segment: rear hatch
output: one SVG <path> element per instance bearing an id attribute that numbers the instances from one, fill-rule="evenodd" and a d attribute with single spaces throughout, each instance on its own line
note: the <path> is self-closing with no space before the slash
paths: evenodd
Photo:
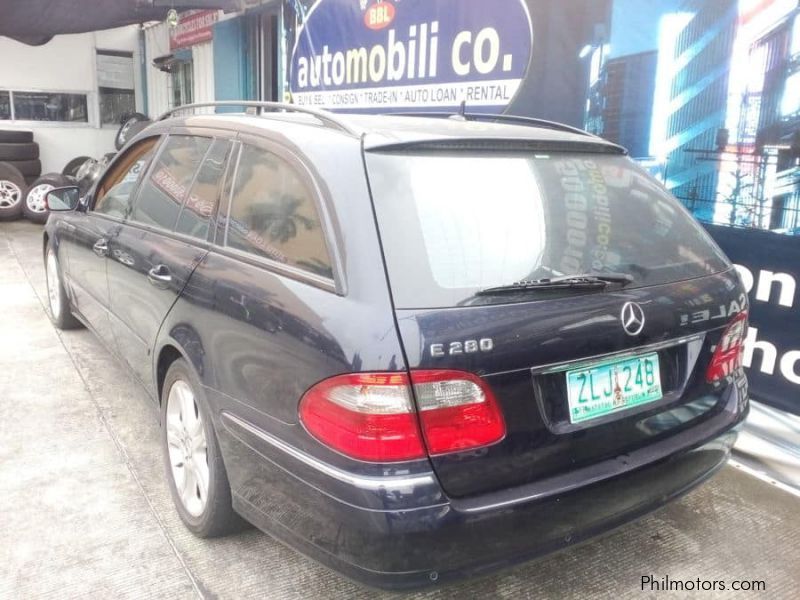
<path id="1" fill-rule="evenodd" d="M 482 142 L 367 151 L 366 160 L 400 334 L 410 369 L 462 370 L 482 377 L 500 405 L 506 425 L 505 439 L 493 445 L 466 452 L 431 457 L 438 477 L 450 496 L 460 497 L 543 480 L 618 457 L 695 425 L 722 410 L 724 390 L 706 383 L 705 375 L 713 348 L 730 318 L 746 308 L 741 286 L 727 259 L 704 231 L 660 185 L 626 157 L 597 148 L 595 153 L 556 151 Z M 611 283 L 574 281 L 553 286 L 547 280 L 587 274 L 611 279 Z M 522 289 L 507 289 L 516 282 L 527 282 Z"/>

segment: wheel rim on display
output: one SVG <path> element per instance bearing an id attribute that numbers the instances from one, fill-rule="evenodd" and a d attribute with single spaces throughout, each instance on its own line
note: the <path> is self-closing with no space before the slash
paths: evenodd
<path id="1" fill-rule="evenodd" d="M 90 158 L 83 162 L 76 172 L 75 177 L 80 180 L 87 176 L 90 171 L 92 167 L 96 162 L 95 160 Z"/>
<path id="2" fill-rule="evenodd" d="M 61 307 L 60 300 L 60 284 L 57 261 L 54 253 L 50 250 L 47 256 L 46 275 L 47 279 L 48 297 L 51 311 L 54 318 L 59 319 Z"/>
<path id="3" fill-rule="evenodd" d="M 8 208 L 18 205 L 22 196 L 22 192 L 19 186 L 8 180 L 2 180 L 0 183 L 0 208 Z"/>
<path id="4" fill-rule="evenodd" d="M 184 380 L 177 380 L 170 389 L 167 398 L 166 423 L 165 422 L 170 467 L 175 487 L 184 507 L 191 516 L 199 517 L 205 509 L 208 500 L 209 474 L 207 444 L 202 410 L 190 386 Z"/>
<path id="5" fill-rule="evenodd" d="M 127 135 L 131 128 L 137 120 L 130 119 L 123 125 L 120 131 L 120 138 L 123 142 L 127 140 Z"/>
<path id="6" fill-rule="evenodd" d="M 43 213 L 47 211 L 46 198 L 47 193 L 54 189 L 54 186 L 49 184 L 41 184 L 32 188 L 28 193 L 26 201 L 29 210 L 36 213 Z"/>

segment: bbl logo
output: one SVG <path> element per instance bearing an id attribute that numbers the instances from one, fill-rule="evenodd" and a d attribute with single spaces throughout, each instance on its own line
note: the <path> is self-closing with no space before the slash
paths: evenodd
<path id="1" fill-rule="evenodd" d="M 361 7 L 364 12 L 364 23 L 369 29 L 378 30 L 389 26 L 394 19 L 396 12 L 395 6 L 390 2 L 381 0 L 377 0 L 377 3 L 367 8 L 368 0 L 361 0 Z"/>

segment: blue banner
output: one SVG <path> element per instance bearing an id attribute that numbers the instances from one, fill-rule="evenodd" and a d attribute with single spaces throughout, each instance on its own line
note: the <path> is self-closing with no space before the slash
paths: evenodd
<path id="1" fill-rule="evenodd" d="M 706 225 L 709 231 L 720 246 L 737 266 L 750 299 L 750 327 L 746 343 L 744 362 L 754 398 L 777 408 L 800 415 L 800 288 L 800 237 L 788 237 L 766 232 L 711 225 Z"/>
<path id="2" fill-rule="evenodd" d="M 501 112 L 514 99 L 527 72 L 531 57 L 532 33 L 528 11 L 523 0 L 481 0 L 320 0 L 312 8 L 298 33 L 292 58 L 290 85 L 293 101 L 299 105 L 338 110 L 381 112 L 443 109 L 451 112 L 465 102 L 471 112 Z"/>

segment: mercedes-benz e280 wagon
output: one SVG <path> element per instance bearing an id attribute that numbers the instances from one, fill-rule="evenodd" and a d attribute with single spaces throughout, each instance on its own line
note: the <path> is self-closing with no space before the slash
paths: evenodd
<path id="1" fill-rule="evenodd" d="M 237 528 L 242 518 L 319 561 L 365 583 L 394 588 L 431 584 L 516 563 L 601 533 L 644 514 L 691 489 L 723 466 L 749 403 L 740 357 L 747 326 L 747 299 L 731 262 L 675 199 L 613 144 L 568 127 L 542 121 L 491 117 L 336 116 L 295 107 L 258 104 L 255 114 L 195 114 L 193 107 L 161 119 L 130 141 L 84 198 L 73 187 L 51 191 L 43 245 L 52 320 L 60 328 L 86 324 L 160 405 L 166 475 L 181 519 L 198 536 L 222 535 Z"/>

